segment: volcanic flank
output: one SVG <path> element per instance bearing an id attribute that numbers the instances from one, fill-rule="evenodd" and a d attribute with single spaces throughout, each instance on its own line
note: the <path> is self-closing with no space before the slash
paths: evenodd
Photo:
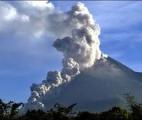
<path id="1" fill-rule="evenodd" d="M 31 95 L 27 102 L 22 109 L 23 113 L 29 109 L 31 110 L 34 109 L 40 109 L 45 111 L 51 108 L 55 103 L 59 103 L 65 105 L 69 105 L 77 102 L 76 110 L 100 111 L 111 107 L 115 105 L 121 105 L 125 102 L 124 98 L 124 94 L 129 93 L 135 96 L 137 100 L 142 100 L 142 96 L 141 92 L 142 88 L 141 77 L 142 75 L 133 71 L 120 63 L 105 55 L 101 52 L 100 47 L 100 39 L 99 41 L 100 28 L 98 24 L 94 21 L 92 16 L 89 12 L 87 8 L 81 3 L 77 3 L 69 12 L 62 14 L 64 16 L 60 21 L 55 21 L 61 25 L 67 25 L 68 31 L 67 29 L 66 34 L 60 35 L 60 38 L 55 40 L 53 45 L 58 51 L 62 52 L 64 57 L 63 60 L 63 67 L 60 72 L 56 71 L 52 71 L 48 72 L 47 78 L 40 84 L 33 84 L 31 87 Z M 55 13 L 54 12 L 51 18 L 55 20 L 56 17 L 61 15 L 61 14 Z"/>

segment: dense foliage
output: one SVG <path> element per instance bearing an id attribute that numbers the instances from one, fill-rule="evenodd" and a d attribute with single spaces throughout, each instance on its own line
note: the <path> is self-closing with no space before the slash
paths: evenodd
<path id="1" fill-rule="evenodd" d="M 27 113 L 22 116 L 18 116 L 18 110 L 22 107 L 22 103 L 15 103 L 11 101 L 7 103 L 0 100 L 0 120 L 142 120 L 142 105 L 140 104 L 132 103 L 130 106 L 130 110 L 126 110 L 119 107 L 114 107 L 106 111 L 98 113 L 83 112 L 74 113 L 72 110 L 73 108 L 76 104 L 74 104 L 70 106 L 66 107 L 58 105 L 60 104 L 55 104 L 55 106 L 53 108 L 46 112 L 44 112 L 40 110 L 27 111 Z"/>

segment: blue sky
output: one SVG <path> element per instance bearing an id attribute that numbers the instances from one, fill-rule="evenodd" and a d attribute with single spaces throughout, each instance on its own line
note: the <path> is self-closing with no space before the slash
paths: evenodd
<path id="1" fill-rule="evenodd" d="M 53 48 L 52 45 L 53 41 L 52 38 L 46 37 L 39 38 L 35 40 L 31 39 L 30 40 L 25 37 L 16 36 L 14 31 L 9 31 L 8 28 L 4 31 L 0 31 L 0 98 L 6 100 L 10 100 L 21 101 L 25 102 L 30 94 L 30 87 L 32 83 L 39 83 L 46 78 L 47 71 L 56 70 L 61 70 L 61 63 L 62 55 Z M 100 37 L 101 43 L 101 47 L 102 51 L 112 57 L 128 66 L 134 70 L 141 72 L 142 70 L 142 53 L 141 55 L 142 47 L 142 14 L 141 16 L 142 10 L 142 2 L 138 1 L 125 1 L 127 2 L 119 1 L 100 1 L 102 2 L 94 1 L 84 1 L 85 4 L 93 15 L 93 16 L 99 24 L 101 28 L 101 33 Z M 58 10 L 64 11 L 68 11 L 75 2 L 75 1 L 71 2 L 59 1 L 54 1 L 53 3 Z M 20 29 L 20 26 L 17 26 L 16 29 Z M 4 23 L 0 22 L 0 27 Z M 11 4 L 16 5 L 13 1 Z"/>

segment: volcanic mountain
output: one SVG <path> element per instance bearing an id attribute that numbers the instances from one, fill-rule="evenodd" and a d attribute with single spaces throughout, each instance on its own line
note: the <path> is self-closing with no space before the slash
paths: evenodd
<path id="1" fill-rule="evenodd" d="M 129 94 L 135 97 L 137 101 L 142 101 L 142 93 L 141 95 L 142 87 L 142 73 L 135 72 L 124 65 L 118 62 L 110 57 L 108 57 L 101 51 L 100 46 L 100 42 L 99 38 L 100 32 L 100 27 L 93 18 L 93 17 L 83 3 L 78 3 L 74 5 L 70 11 L 61 15 L 61 19 L 59 21 L 58 25 L 63 26 L 64 29 L 67 28 L 68 32 L 63 32 L 65 33 L 64 37 L 60 37 L 54 41 L 53 46 L 59 51 L 63 53 L 63 58 L 62 62 L 63 66 L 61 71 L 49 71 L 46 79 L 41 82 L 41 84 L 33 84 L 31 87 L 31 95 L 28 100 L 28 101 L 21 110 L 26 111 L 29 109 L 41 109 L 46 111 L 52 107 L 56 103 L 64 105 L 69 105 L 77 103 L 76 110 L 85 111 L 83 110 L 92 111 L 100 111 L 104 110 L 113 106 L 119 105 L 123 106 L 125 102 L 124 94 Z"/>
<path id="2" fill-rule="evenodd" d="M 96 62 L 96 64 L 90 68 L 83 71 L 70 82 L 60 89 L 59 93 L 54 98 L 49 100 L 50 101 L 46 101 L 47 106 L 49 106 L 48 109 L 56 103 L 59 103 L 63 105 L 69 105 L 75 103 L 77 103 L 76 109 L 80 110 L 81 111 L 85 110 L 90 111 L 101 111 L 107 109 L 111 107 L 120 105 L 121 106 L 126 103 L 125 94 L 129 94 L 136 97 L 134 98 L 139 101 L 142 101 L 142 96 L 141 92 L 142 88 L 142 73 L 139 73 L 135 72 L 124 65 L 109 57 L 108 58 L 104 58 Z"/>
<path id="3" fill-rule="evenodd" d="M 42 105 L 43 103 L 46 108 L 43 107 L 42 109 L 45 110 L 49 109 L 54 106 L 54 104 L 58 103 L 62 105 L 70 105 L 74 103 L 77 103 L 75 109 L 81 111 L 102 111 L 111 107 L 116 106 L 123 106 L 126 102 L 125 98 L 125 94 L 129 94 L 133 96 L 135 96 L 136 101 L 142 101 L 142 93 L 141 95 L 142 87 L 142 73 L 135 72 L 126 66 L 115 60 L 110 57 L 104 57 L 97 61 L 95 65 L 90 68 L 83 70 L 80 74 L 76 76 L 69 82 L 59 86 L 47 95 L 45 95 L 38 101 L 42 101 Z M 37 105 L 33 104 L 31 107 L 31 105 L 27 108 L 25 109 L 38 109 Z"/>

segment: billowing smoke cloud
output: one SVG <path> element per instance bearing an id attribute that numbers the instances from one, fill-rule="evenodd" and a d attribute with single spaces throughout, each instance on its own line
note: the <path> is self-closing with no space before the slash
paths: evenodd
<path id="1" fill-rule="evenodd" d="M 66 37 L 62 39 L 57 39 L 54 43 L 54 47 L 58 50 L 64 53 L 65 58 L 73 58 L 79 65 L 81 69 L 83 69 L 87 67 L 91 67 L 98 58 L 99 60 L 101 56 L 101 52 L 99 48 L 100 43 L 98 37 L 98 33 L 94 33 L 96 32 L 94 28 L 93 30 L 92 28 L 88 26 L 85 26 L 78 29 L 73 29 L 71 37 Z"/>
<path id="2" fill-rule="evenodd" d="M 11 4 L 6 4 L 5 2 L 1 2 L 0 4 L 4 4 L 6 7 L 5 13 L 2 11 L 4 20 L 2 21 L 6 23 L 3 27 L 3 28 L 11 26 L 11 29 L 17 33 L 22 35 L 31 36 L 38 38 L 44 35 L 50 36 L 54 36 L 56 39 L 53 45 L 58 51 L 62 52 L 64 57 L 63 60 L 63 67 L 61 72 L 55 71 L 49 71 L 46 80 L 43 80 L 41 84 L 33 84 L 31 87 L 31 95 L 27 102 L 24 106 L 21 111 L 25 111 L 29 109 L 38 109 L 47 110 L 46 105 L 49 103 L 47 102 L 57 96 L 62 88 L 62 86 L 68 83 L 82 71 L 88 68 L 93 66 L 95 62 L 101 58 L 102 54 L 99 47 L 100 45 L 99 37 L 100 31 L 99 25 L 95 22 L 92 16 L 84 5 L 84 4 L 80 2 L 73 6 L 71 10 L 65 13 L 56 10 L 53 4 L 46 1 L 26 1 L 24 2 L 16 2 L 20 7 L 15 6 Z M 15 25 L 16 27 L 20 26 L 19 30 L 16 32 Z M 1 10 L 5 8 L 0 7 Z M 13 22 L 15 26 L 12 27 Z M 7 16 L 4 15 L 7 14 Z"/>
<path id="3" fill-rule="evenodd" d="M 29 37 L 29 39 L 34 38 L 39 38 L 45 35 L 46 36 L 53 36 L 56 38 L 62 38 L 67 36 L 71 36 L 72 30 L 75 29 L 80 28 L 84 26 L 88 26 L 92 27 L 97 26 L 97 25 L 93 19 L 92 15 L 90 14 L 88 10 L 84 5 L 80 3 L 72 8 L 72 10 L 66 13 L 64 13 L 61 11 L 56 10 L 54 6 L 51 2 L 45 1 L 18 1 L 12 2 L 0 1 L 0 12 L 1 16 L 0 25 L 0 32 L 6 31 L 7 32 L 11 31 L 16 35 L 20 35 Z M 99 33 L 99 28 L 97 32 Z"/>
<path id="4" fill-rule="evenodd" d="M 47 110 L 46 105 L 48 101 L 54 97 L 58 93 L 59 89 L 59 87 L 66 83 L 67 83 L 71 80 L 83 70 L 94 65 L 95 61 L 101 58 L 101 52 L 99 47 L 100 43 L 98 37 L 100 33 L 100 29 L 93 19 L 92 15 L 91 15 L 86 7 L 81 3 L 77 3 L 76 5 L 72 7 L 71 11 L 70 11 L 66 13 L 59 13 L 57 12 L 49 15 L 51 16 L 47 19 L 52 22 L 46 23 L 49 24 L 47 28 L 49 27 L 52 33 L 57 34 L 62 38 L 56 40 L 53 45 L 58 51 L 62 52 L 64 56 L 63 63 L 63 68 L 61 72 L 54 71 L 52 72 L 48 72 L 47 79 L 43 81 L 40 85 L 33 84 L 31 88 L 31 92 L 32 92 L 31 96 L 28 100 L 28 103 L 24 106 L 23 110 L 32 109 L 38 109 Z"/>

